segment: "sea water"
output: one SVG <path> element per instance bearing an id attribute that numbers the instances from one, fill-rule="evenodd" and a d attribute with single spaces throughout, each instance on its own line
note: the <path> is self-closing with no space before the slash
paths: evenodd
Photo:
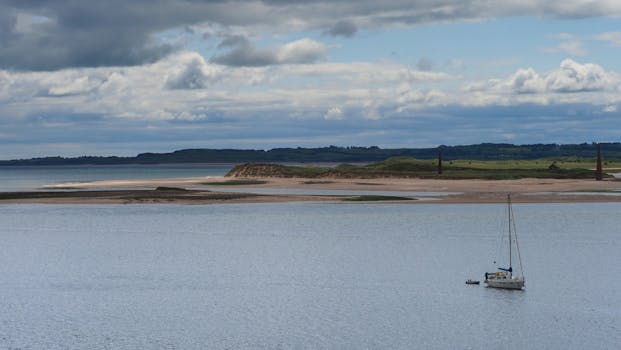
<path id="1" fill-rule="evenodd" d="M 0 349 L 485 349 L 615 349 L 621 344 L 621 263 L 621 204 L 514 204 L 526 282 L 523 292 L 464 285 L 466 278 L 480 279 L 485 271 L 492 271 L 499 252 L 498 244 L 506 207 L 492 204 L 356 204 L 290 203 L 278 204 L 171 205 L 0 205 Z"/>

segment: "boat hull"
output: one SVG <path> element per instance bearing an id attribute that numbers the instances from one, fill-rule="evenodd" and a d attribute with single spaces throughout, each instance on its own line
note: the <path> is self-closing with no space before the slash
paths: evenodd
<path id="1" fill-rule="evenodd" d="M 524 285 L 525 284 L 523 279 L 498 280 L 493 280 L 489 279 L 484 282 L 486 283 L 488 287 L 504 289 L 508 289 L 519 290 L 523 289 Z"/>

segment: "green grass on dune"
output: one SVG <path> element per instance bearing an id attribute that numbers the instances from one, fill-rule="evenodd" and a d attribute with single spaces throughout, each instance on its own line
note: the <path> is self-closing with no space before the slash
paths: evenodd
<path id="1" fill-rule="evenodd" d="M 368 174 L 403 175 L 424 178 L 473 179 L 494 179 L 549 178 L 563 179 L 568 178 L 594 178 L 593 170 L 586 168 L 581 168 L 587 162 L 574 163 L 554 161 L 547 159 L 535 161 L 479 161 L 475 162 L 469 161 L 443 161 L 443 175 L 437 175 L 437 162 L 433 160 L 419 160 L 411 158 L 390 158 L 385 161 L 358 167 L 352 166 L 348 168 L 349 173 Z M 557 168 L 549 168 L 552 163 L 556 164 Z M 570 167 L 571 163 L 579 166 Z M 589 165 L 594 166 L 593 161 Z M 337 170 L 342 169 L 337 166 Z"/>
<path id="2" fill-rule="evenodd" d="M 324 168 L 313 166 L 302 167 L 271 164 L 246 164 L 235 167 L 228 175 L 235 176 L 264 176 L 312 178 L 332 177 L 341 178 L 373 178 L 396 177 L 460 179 L 493 179 L 497 180 L 528 178 L 579 179 L 594 179 L 595 160 L 583 158 L 563 158 L 553 159 L 547 158 L 532 160 L 481 161 L 463 160 L 452 160 L 443 162 L 443 174 L 437 175 L 437 160 L 422 160 L 404 157 L 393 157 L 380 162 L 364 165 L 342 164 L 334 168 Z M 604 167 L 616 168 L 621 167 L 621 160 L 606 160 Z M 235 175 L 239 170 L 242 175 Z"/>
<path id="3" fill-rule="evenodd" d="M 595 169 L 596 164 L 595 159 L 572 157 L 564 157 L 560 158 L 543 158 L 531 160 L 497 160 L 491 161 L 469 160 L 459 160 L 445 161 L 445 165 L 451 166 L 484 169 L 546 169 L 553 164 L 562 169 Z M 604 159 L 603 164 L 604 170 L 609 169 L 613 171 L 617 169 L 621 168 L 621 160 L 615 159 L 608 160 Z"/>
<path id="4" fill-rule="evenodd" d="M 245 179 L 236 179 L 234 180 L 230 180 L 214 182 L 210 182 L 200 183 L 203 185 L 225 186 L 229 186 L 250 185 L 255 185 L 264 184 L 268 182 L 266 181 L 257 180 Z"/>

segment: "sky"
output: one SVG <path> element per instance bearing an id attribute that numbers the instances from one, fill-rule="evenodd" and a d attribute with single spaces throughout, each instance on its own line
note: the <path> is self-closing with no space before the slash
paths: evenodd
<path id="1" fill-rule="evenodd" d="M 542 0 L 343 0 L 321 1 L 275 0 L 254 1 L 144 0 L 0 0 L 0 160 L 46 156 L 133 155 L 143 152 L 165 152 L 187 148 L 269 149 L 279 147 L 365 146 L 396 147 L 428 147 L 482 143 L 569 143 L 621 141 L 621 2 L 617 0 L 569 0 L 561 2 Z"/>

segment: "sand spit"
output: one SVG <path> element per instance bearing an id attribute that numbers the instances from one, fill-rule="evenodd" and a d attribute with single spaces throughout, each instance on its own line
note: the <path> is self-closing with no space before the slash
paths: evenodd
<path id="1" fill-rule="evenodd" d="M 161 188 L 141 190 L 131 189 L 118 189 L 45 191 L 23 192 L 8 192 L 0 193 L 0 203 L 30 203 L 53 204 L 162 204 L 166 203 L 193 204 L 238 203 L 258 203 L 303 201 L 336 200 L 337 198 L 326 196 L 299 196 L 265 195 L 249 193 L 225 192 L 215 192 L 204 190 L 187 190 L 179 188 Z"/>
<path id="2" fill-rule="evenodd" d="M 115 203 L 170 203 L 193 204 L 232 203 L 255 203 L 309 201 L 328 201 L 339 202 L 343 199 L 352 196 L 287 194 L 285 190 L 340 190 L 368 192 L 372 191 L 380 195 L 384 192 L 418 192 L 421 196 L 410 196 L 420 200 L 398 201 L 402 203 L 499 203 L 505 202 L 507 193 L 512 193 L 514 202 L 621 202 L 621 181 L 612 179 L 601 181 L 578 179 L 461 180 L 425 179 L 350 179 L 322 178 L 321 180 L 300 178 L 255 178 L 247 179 L 249 184 L 244 184 L 243 179 L 235 178 L 235 186 L 228 177 L 199 177 L 141 180 L 112 180 L 76 183 L 65 183 L 46 186 L 38 191 L 0 193 L 0 203 L 96 204 Z M 259 194 L 251 192 L 258 189 L 279 189 L 279 194 Z"/>

